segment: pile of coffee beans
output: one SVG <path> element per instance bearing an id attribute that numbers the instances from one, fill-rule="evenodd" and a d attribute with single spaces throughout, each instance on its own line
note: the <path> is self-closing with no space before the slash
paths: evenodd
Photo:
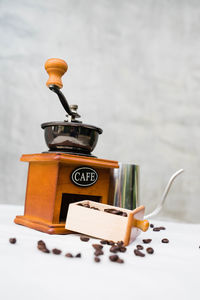
<path id="1" fill-rule="evenodd" d="M 92 248 L 93 247 L 95 251 L 94 254 L 95 255 L 94 260 L 94 261 L 98 263 L 102 260 L 99 257 L 99 256 L 104 255 L 103 248 L 104 246 L 102 245 L 107 245 L 111 246 L 110 248 L 110 252 L 114 253 L 121 252 L 121 253 L 126 251 L 126 247 L 124 247 L 124 245 L 123 241 L 120 241 L 116 243 L 112 241 L 102 240 L 101 239 L 100 244 L 92 244 Z M 123 261 L 118 255 L 113 255 L 109 256 L 110 261 L 120 263 L 124 263 L 124 259 Z"/>
<path id="2" fill-rule="evenodd" d="M 105 247 L 103 245 L 110 246 L 109 252 L 114 253 L 108 257 L 111 262 L 115 262 L 123 265 L 124 261 L 124 260 L 119 257 L 118 254 L 126 252 L 127 248 L 124 245 L 123 241 L 113 242 L 115 241 L 107 240 L 101 240 L 99 244 L 92 244 L 92 246 L 94 250 L 94 262 L 98 263 L 102 261 L 100 257 L 104 255 L 103 247 Z M 146 253 L 151 255 L 154 254 L 154 249 L 151 247 L 147 247 L 145 250 L 143 245 L 138 244 L 134 250 L 133 251 L 134 254 L 139 257 L 146 257 L 144 252 L 146 249 Z M 37 241 L 37 246 L 38 250 L 44 253 L 49 253 L 51 252 L 56 255 L 59 255 L 63 252 L 59 249 L 55 248 L 50 251 L 46 246 L 45 242 L 41 240 Z M 114 209 L 105 209 L 104 211 L 108 213 L 110 213 L 118 215 L 127 216 L 127 214 L 121 211 Z M 156 227 L 152 224 L 150 224 L 150 228 L 152 228 L 152 231 L 155 232 L 163 230 L 167 229 L 164 226 Z M 76 253 L 78 254 L 74 255 L 73 254 L 69 252 L 65 254 L 65 257 L 70 258 L 81 258 L 81 253 Z M 87 242 L 91 239 L 87 236 L 81 234 L 80 239 L 80 240 L 84 242 Z M 142 240 L 143 244 L 150 244 L 153 240 L 149 238 Z M 17 241 L 17 239 L 12 237 L 12 238 L 8 239 L 11 244 L 15 244 Z M 78 205 L 93 209 L 97 209 L 93 207 L 91 207 L 87 204 L 84 204 L 80 203 Z M 165 238 L 164 238 L 160 241 L 165 244 L 169 243 L 169 239 Z"/>
<path id="3" fill-rule="evenodd" d="M 144 247 L 141 245 L 137 245 L 133 252 L 137 256 L 143 257 L 146 255 L 140 250 L 144 250 Z M 153 229 L 154 232 L 157 232 L 162 230 L 166 230 L 166 228 L 162 226 L 158 227 L 156 227 L 152 224 L 151 223 L 149 227 Z M 148 254 L 152 254 L 154 253 L 154 249 L 152 247 L 148 247 L 147 249 L 146 247 L 146 251 Z M 152 239 L 144 239 L 142 240 L 144 244 L 148 244 L 152 242 Z M 163 243 L 169 243 L 169 240 L 166 238 L 164 238 L 160 241 Z"/>

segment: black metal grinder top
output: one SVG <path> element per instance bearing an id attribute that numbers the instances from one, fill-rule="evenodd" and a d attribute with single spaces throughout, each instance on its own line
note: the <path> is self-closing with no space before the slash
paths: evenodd
<path id="1" fill-rule="evenodd" d="M 49 74 L 49 78 L 46 84 L 50 90 L 56 93 L 63 107 L 67 113 L 67 120 L 61 121 L 62 122 L 54 121 L 41 124 L 41 126 L 44 130 L 45 140 L 48 147 L 50 151 L 89 156 L 92 156 L 91 153 L 94 149 L 97 143 L 99 135 L 103 132 L 102 129 L 91 125 L 85 124 L 78 120 L 77 120 L 81 116 L 77 113 L 78 105 L 69 105 L 64 95 L 60 90 L 63 86 L 61 78 L 68 69 L 67 63 L 63 60 L 55 58 L 52 58 L 47 60 L 45 64 L 45 68 L 48 74 Z"/>

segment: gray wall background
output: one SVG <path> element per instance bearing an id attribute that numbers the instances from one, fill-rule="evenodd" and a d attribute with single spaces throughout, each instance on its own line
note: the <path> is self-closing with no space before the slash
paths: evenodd
<path id="1" fill-rule="evenodd" d="M 1 151 L 0 162 L 0 203 L 23 204 L 26 184 L 27 164 L 18 161 L 22 153 L 38 153 L 47 149 L 40 124 L 45 121 L 64 120 L 65 113 L 55 95 L 46 88 L 47 75 L 44 69 L 44 62 L 51 57 L 57 57 L 65 59 L 70 67 L 63 79 L 64 83 L 63 91 L 71 104 L 78 103 L 83 122 L 103 128 L 104 132 L 100 138 L 95 153 L 98 157 L 139 164 L 141 177 L 141 200 L 147 207 L 148 212 L 152 210 L 160 198 L 166 184 L 172 173 L 180 168 L 184 168 L 186 172 L 177 179 L 170 193 L 164 209 L 160 216 L 183 221 L 200 222 L 200 186 L 199 182 L 200 168 L 200 132 L 199 128 L 200 124 L 200 4 L 199 0 L 162 0 L 126 0 L 122 1 L 66 0 L 55 1 L 51 0 L 0 0 L 0 88 L 1 94 L 0 125 L 0 147 Z"/>

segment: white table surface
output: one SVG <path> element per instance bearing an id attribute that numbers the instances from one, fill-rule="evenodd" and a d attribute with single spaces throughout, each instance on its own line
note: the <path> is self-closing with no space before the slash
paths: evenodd
<path id="1" fill-rule="evenodd" d="M 91 245 L 99 241 L 92 239 L 86 243 L 80 241 L 80 236 L 73 234 L 61 236 L 49 235 L 12 223 L 16 214 L 23 214 L 23 207 L 10 205 L 0 205 L 0 299 L 5 300 L 10 299 L 29 300 L 36 299 L 40 300 L 63 299 L 71 300 L 78 299 L 163 299 L 199 299 L 200 275 L 200 225 L 175 223 L 151 220 L 154 225 L 167 227 L 165 231 L 155 232 L 151 229 L 140 235 L 134 243 L 127 247 L 127 252 L 119 255 L 125 260 L 124 264 L 113 263 L 108 260 L 110 246 L 104 246 L 104 256 L 100 256 L 102 260 L 99 264 L 93 261 L 93 249 Z M 137 244 L 142 244 L 143 238 L 151 238 L 152 242 L 144 247 L 152 246 L 156 252 L 152 255 L 146 254 L 145 258 L 137 257 L 133 254 L 133 250 Z M 37 242 L 40 238 L 45 241 L 49 249 L 58 248 L 62 250 L 62 255 L 44 254 L 37 249 Z M 75 254 L 81 252 L 83 258 L 67 258 L 63 255 L 68 252 Z M 10 237 L 17 237 L 17 243 L 13 245 L 8 242 Z M 167 237 L 171 243 L 167 244 L 161 243 L 161 239 Z"/>

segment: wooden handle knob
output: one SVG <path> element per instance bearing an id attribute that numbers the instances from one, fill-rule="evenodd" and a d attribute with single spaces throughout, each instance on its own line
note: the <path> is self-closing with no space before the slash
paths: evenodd
<path id="1" fill-rule="evenodd" d="M 68 68 L 68 66 L 66 62 L 64 60 L 55 58 L 50 58 L 52 59 L 48 59 L 45 64 L 45 68 L 48 74 L 49 74 L 49 78 L 46 84 L 49 88 L 49 85 L 55 85 L 59 87 L 60 88 L 64 87 L 63 86 L 61 78 L 64 75 Z"/>
<path id="2" fill-rule="evenodd" d="M 133 219 L 133 224 L 132 224 L 133 226 L 138 228 L 142 230 L 143 231 L 147 231 L 149 227 L 149 221 L 147 220 L 141 220 Z"/>

